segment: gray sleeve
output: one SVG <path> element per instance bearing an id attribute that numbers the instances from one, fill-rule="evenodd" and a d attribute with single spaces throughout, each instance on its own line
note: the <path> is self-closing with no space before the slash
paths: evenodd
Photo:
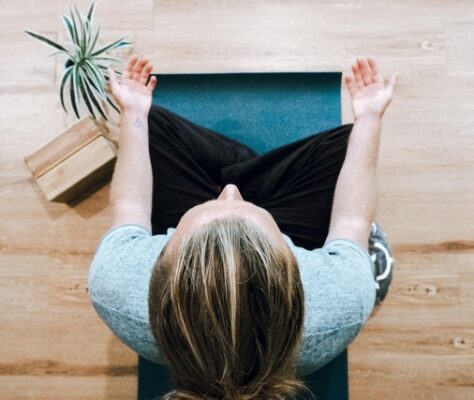
<path id="1" fill-rule="evenodd" d="M 102 236 L 89 269 L 88 279 L 89 293 L 93 306 L 100 317 L 109 328 L 120 340 L 138 353 L 152 361 L 159 363 L 163 362 L 155 343 L 148 321 L 148 287 L 152 269 L 157 258 L 168 238 L 166 234 L 153 236 L 141 225 L 128 224 L 116 227 L 108 231 Z"/>
<path id="2" fill-rule="evenodd" d="M 327 252 L 332 260 L 336 263 L 343 265 L 344 271 L 344 281 L 348 289 L 352 289 L 356 298 L 358 298 L 358 307 L 360 307 L 362 325 L 366 322 L 370 316 L 375 303 L 376 288 L 375 273 L 375 268 L 369 253 L 357 243 L 348 239 L 334 239 L 325 244 L 322 249 Z"/>
<path id="3" fill-rule="evenodd" d="M 373 276 L 373 265 L 367 252 L 355 243 L 344 239 L 335 239 L 322 248 L 310 251 L 302 248 L 295 248 L 305 293 L 305 311 L 304 338 L 297 364 L 299 375 L 305 375 L 314 371 L 328 362 L 343 350 L 354 339 L 371 312 L 375 298 L 375 282 Z M 158 256 L 169 237 L 165 235 L 152 236 L 145 228 L 138 225 L 124 225 L 113 229 L 104 234 L 97 248 L 96 253 L 89 270 L 89 293 L 97 313 L 116 336 L 124 343 L 137 352 L 151 361 L 163 364 L 163 360 L 155 344 L 148 321 L 148 286 L 152 268 Z"/>
<path id="4" fill-rule="evenodd" d="M 310 250 L 298 248 L 301 278 L 303 283 L 305 295 L 305 322 L 303 343 L 297 359 L 297 373 L 302 376 L 312 373 L 330 361 L 343 351 L 355 338 L 371 314 L 374 305 L 376 288 L 373 270 L 373 264 L 367 251 L 353 241 L 346 239 L 334 239 L 327 243 L 323 248 Z"/>

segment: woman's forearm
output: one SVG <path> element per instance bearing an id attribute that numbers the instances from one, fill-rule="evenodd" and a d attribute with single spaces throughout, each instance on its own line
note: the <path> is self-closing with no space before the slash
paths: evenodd
<path id="1" fill-rule="evenodd" d="M 111 184 L 110 197 L 110 203 L 115 212 L 119 212 L 124 209 L 132 210 L 141 216 L 145 215 L 149 221 L 151 217 L 152 199 L 152 171 L 148 143 L 148 118 L 147 113 L 139 111 L 123 110 L 121 118 L 121 131 L 117 159 Z"/>
<path id="2" fill-rule="evenodd" d="M 380 140 L 381 118 L 376 117 L 358 118 L 354 123 L 352 131 L 350 135 L 345 159 L 336 184 L 330 224 L 330 231 L 337 231 L 337 225 L 350 225 L 359 233 L 358 241 L 366 242 L 370 232 L 370 227 L 375 218 L 377 203 L 376 172 Z"/>

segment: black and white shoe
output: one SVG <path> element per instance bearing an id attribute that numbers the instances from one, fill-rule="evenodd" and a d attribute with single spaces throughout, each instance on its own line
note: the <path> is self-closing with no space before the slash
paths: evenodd
<path id="1" fill-rule="evenodd" d="M 372 228 L 369 237 L 369 243 L 368 250 L 375 267 L 375 279 L 377 284 L 376 299 L 375 305 L 379 305 L 383 301 L 387 294 L 391 283 L 394 264 L 393 253 L 388 243 L 388 239 L 386 234 L 377 222 L 372 222 Z"/>

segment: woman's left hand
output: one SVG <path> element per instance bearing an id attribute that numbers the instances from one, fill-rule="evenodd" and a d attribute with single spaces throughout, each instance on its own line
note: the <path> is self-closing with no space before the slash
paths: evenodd
<path id="1" fill-rule="evenodd" d="M 118 101 L 123 111 L 136 111 L 148 114 L 152 100 L 152 93 L 155 87 L 157 80 L 155 76 L 152 76 L 147 84 L 148 79 L 153 68 L 153 66 L 146 57 L 139 59 L 135 54 L 130 57 L 128 64 L 121 77 L 118 77 L 113 69 L 109 67 L 110 83 L 111 91 Z"/>
<path id="2" fill-rule="evenodd" d="M 362 58 L 357 58 L 356 63 L 352 66 L 353 78 L 349 75 L 345 75 L 345 82 L 352 98 L 352 107 L 355 120 L 364 117 L 381 118 L 392 99 L 397 80 L 399 73 L 397 72 L 391 75 L 388 84 L 384 84 L 384 79 L 378 68 L 374 59 L 369 56 L 366 61 Z"/>

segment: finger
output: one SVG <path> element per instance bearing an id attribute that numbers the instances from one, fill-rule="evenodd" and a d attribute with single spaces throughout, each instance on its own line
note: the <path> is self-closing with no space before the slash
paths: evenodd
<path id="1" fill-rule="evenodd" d="M 157 81 L 157 80 L 156 76 L 151 76 L 149 83 L 147 84 L 147 88 L 151 90 L 149 91 L 153 91 L 156 85 Z"/>
<path id="2" fill-rule="evenodd" d="M 365 86 L 363 81 L 362 76 L 357 66 L 357 64 L 353 65 L 352 64 L 352 69 L 355 79 L 356 84 L 359 89 L 361 89 Z"/>
<path id="3" fill-rule="evenodd" d="M 392 94 L 394 92 L 397 82 L 399 74 L 401 73 L 397 72 L 393 74 L 392 75 L 390 78 L 388 86 Z"/>
<path id="4" fill-rule="evenodd" d="M 368 57 L 368 63 L 372 72 L 373 77 L 375 82 L 383 82 L 383 78 L 380 72 L 379 71 L 375 61 L 372 57 Z"/>
<path id="5" fill-rule="evenodd" d="M 369 84 L 373 83 L 373 82 L 368 65 L 366 60 L 362 59 L 358 59 L 358 65 L 361 72 L 362 77 L 365 85 L 369 85 Z"/>
<path id="6" fill-rule="evenodd" d="M 133 79 L 137 80 L 138 81 L 140 80 L 140 76 L 143 68 L 148 61 L 149 60 L 145 57 L 141 59 L 135 64 L 135 66 L 133 70 Z"/>
<path id="7" fill-rule="evenodd" d="M 346 86 L 348 89 L 351 95 L 353 95 L 355 92 L 356 88 L 354 80 L 349 76 L 347 74 L 345 77 L 345 82 Z"/>
<path id="8" fill-rule="evenodd" d="M 122 75 L 124 79 L 131 79 L 133 70 L 138 59 L 138 56 L 135 54 L 130 58 L 126 68 Z"/>
<path id="9" fill-rule="evenodd" d="M 140 76 L 140 83 L 145 85 L 151 72 L 153 68 L 153 65 L 149 63 L 143 68 L 141 75 Z"/>

